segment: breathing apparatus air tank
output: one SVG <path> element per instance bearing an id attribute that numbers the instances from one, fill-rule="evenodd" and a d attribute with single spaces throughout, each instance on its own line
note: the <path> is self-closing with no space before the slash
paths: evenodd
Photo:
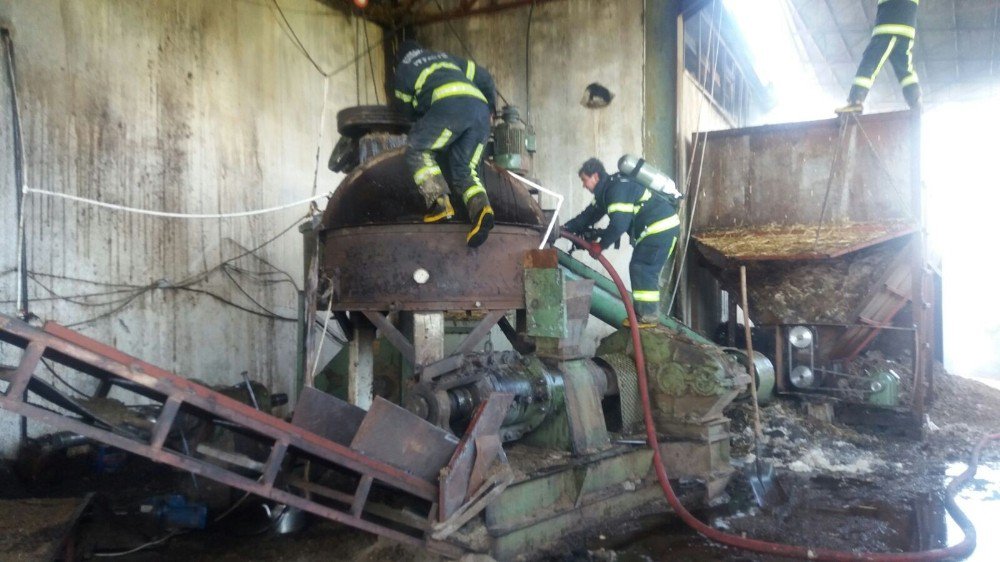
<path id="1" fill-rule="evenodd" d="M 673 198 L 683 197 L 677 189 L 675 183 L 671 178 L 642 158 L 627 153 L 618 160 L 618 168 L 621 173 L 632 178 L 645 187 L 652 190 L 660 192 Z"/>

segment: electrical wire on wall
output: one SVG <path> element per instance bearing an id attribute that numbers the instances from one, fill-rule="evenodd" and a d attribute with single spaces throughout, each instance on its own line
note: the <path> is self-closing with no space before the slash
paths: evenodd
<path id="1" fill-rule="evenodd" d="M 272 0 L 278 22 L 284 32 L 302 55 L 324 79 L 324 102 L 320 117 L 317 145 L 316 168 L 313 180 L 313 197 L 305 201 L 312 202 L 329 194 L 317 195 L 319 156 L 321 150 L 325 120 L 329 78 L 346 70 L 376 49 L 379 45 L 368 45 L 364 51 L 356 54 L 352 61 L 326 72 L 306 48 L 285 15 L 277 0 Z M 23 181 L 18 181 L 19 201 L 26 193 L 62 198 L 118 210 L 163 217 L 195 219 L 200 218 L 236 218 L 277 211 L 304 203 L 300 200 L 283 206 L 239 213 L 215 214 L 172 213 L 133 208 L 105 203 L 72 195 L 28 187 Z M 158 282 L 147 286 L 135 286 L 121 292 L 127 295 L 102 303 L 85 303 L 78 301 L 77 305 L 107 306 L 118 305 L 112 311 L 72 324 L 79 325 L 91 323 L 123 309 L 147 292 L 159 289 L 193 290 L 190 285 L 201 280 L 209 274 L 246 254 L 241 254 L 180 283 L 174 284 Z M 26 312 L 27 308 L 29 274 L 38 275 L 42 273 L 30 271 L 26 261 L 26 252 L 22 252 L 18 262 L 24 264 L 19 270 L 24 281 L 19 283 L 18 308 Z M 259 311 L 240 306 L 218 295 L 200 290 L 204 294 L 224 303 L 248 312 L 284 321 L 295 320 L 269 313 L 266 309 Z M 25 241 L 24 219 L 27 213 L 22 207 L 19 217 L 18 237 Z M 294 224 L 254 250 L 262 248 L 300 223 L 302 219 L 297 218 Z M 52 300 L 67 300 L 44 286 L 36 279 L 30 279 L 52 295 Z M 9 79 L 13 70 L 10 50 L 5 34 Z M 75 295 L 75 299 L 95 298 L 99 293 Z M 298 289 L 290 274 L 282 272 L 292 283 Z M 15 106 L 15 115 L 19 115 Z"/>
<path id="2" fill-rule="evenodd" d="M 115 306 L 114 308 L 97 315 L 67 325 L 67 327 L 75 327 L 89 324 L 113 315 L 127 308 L 143 295 L 156 291 L 185 291 L 207 296 L 224 305 L 267 319 L 286 322 L 297 322 L 296 318 L 286 317 L 275 314 L 250 295 L 246 288 L 229 274 L 230 270 L 246 272 L 255 275 L 263 274 L 281 276 L 281 279 L 264 279 L 263 283 L 290 283 L 297 293 L 299 289 L 293 278 L 289 273 L 274 266 L 256 254 L 260 250 L 274 242 L 298 226 L 304 219 L 299 217 L 277 234 L 254 248 L 247 249 L 242 252 L 200 272 L 188 275 L 180 282 L 174 283 L 162 279 L 143 285 L 104 282 L 30 271 L 30 279 L 53 297 L 39 300 L 62 300 L 79 306 L 90 307 Z M 199 283 L 205 281 L 215 272 L 222 272 L 260 311 L 238 304 L 227 298 L 210 291 L 195 287 Z M 37 278 L 44 277 L 113 288 L 113 290 L 67 296 L 60 295 Z M 271 267 L 272 271 L 256 272 L 234 266 L 234 262 L 250 255 L 265 266 Z M 115 296 L 115 298 L 98 302 L 91 302 L 83 300 L 101 296 Z"/>
<path id="3" fill-rule="evenodd" d="M 368 58 L 372 89 L 374 93 L 376 104 L 381 105 L 380 97 L 378 91 L 376 76 L 372 55 L 372 47 L 369 40 L 368 31 L 368 21 L 362 10 L 362 27 L 364 31 L 364 35 L 366 50 L 368 54 Z"/>
<path id="4" fill-rule="evenodd" d="M 475 63 L 476 59 L 471 50 L 456 29 L 452 26 L 450 21 L 446 20 L 444 22 L 449 30 L 455 37 L 462 48 L 467 57 Z M 510 105 L 510 103 L 502 93 L 498 87 L 496 88 L 496 93 L 501 99 L 505 105 Z M 447 14 L 439 0 L 434 0 L 437 7 L 442 14 Z"/>
<path id="5" fill-rule="evenodd" d="M 531 30 L 533 15 L 536 3 L 532 0 L 528 13 L 527 19 L 525 43 L 525 87 L 526 123 L 532 125 L 531 100 L 531 60 L 530 56 L 531 36 Z"/>
<path id="6" fill-rule="evenodd" d="M 18 225 L 16 247 L 16 258 L 18 275 L 17 284 L 17 313 L 21 318 L 26 320 L 30 314 L 27 293 L 27 263 L 26 240 L 24 236 L 25 213 L 23 188 L 26 184 L 22 130 L 17 90 L 16 74 L 14 56 L 14 45 L 8 29 L 2 27 L 0 34 L 4 46 L 6 66 L 6 74 L 11 100 L 11 117 L 15 173 L 15 201 L 16 221 Z"/>

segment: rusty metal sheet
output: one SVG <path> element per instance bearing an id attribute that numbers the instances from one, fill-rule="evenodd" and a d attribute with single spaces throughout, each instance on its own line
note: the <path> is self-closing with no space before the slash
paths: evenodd
<path id="1" fill-rule="evenodd" d="M 333 293 L 333 310 L 401 310 L 414 311 L 515 309 L 524 307 L 523 254 L 539 244 L 541 234 L 530 228 L 499 225 L 492 230 L 488 242 L 476 249 L 471 249 L 465 244 L 469 224 L 458 223 L 412 224 L 341 228 L 321 233 L 322 247 L 321 276 L 331 278 Z M 414 273 L 419 269 L 426 270 L 430 277 L 423 284 L 415 280 Z"/>
<path id="2" fill-rule="evenodd" d="M 423 200 L 404 161 L 404 147 L 378 155 L 361 166 L 346 177 L 336 189 L 324 213 L 322 224 L 324 229 L 369 225 L 384 225 L 404 223 L 420 224 L 426 211 Z M 532 197 L 527 186 L 488 162 L 484 162 L 481 178 L 490 200 L 498 225 L 515 225 L 544 228 L 545 222 L 540 206 Z M 455 220 L 468 225 L 469 219 L 461 198 L 453 195 L 452 200 L 457 214 Z"/>
<path id="3" fill-rule="evenodd" d="M 871 293 L 853 314 L 853 319 L 859 323 L 845 331 L 831 346 L 830 358 L 834 360 L 850 360 L 857 356 L 881 331 L 882 327 L 890 325 L 895 317 L 911 299 L 912 285 L 910 259 L 913 249 L 909 247 L 898 255 L 896 260 L 879 281 L 873 285 Z"/>
<path id="4" fill-rule="evenodd" d="M 703 176 L 698 193 L 693 232 L 739 229 L 753 230 L 775 225 L 817 225 L 823 215 L 823 224 L 866 223 L 889 221 L 920 222 L 916 207 L 918 183 L 914 181 L 915 133 L 920 128 L 910 111 L 861 116 L 858 122 L 849 122 L 842 138 L 837 119 L 746 128 L 708 133 Z M 843 165 L 831 183 L 830 178 L 838 146 L 842 143 Z M 830 191 L 825 211 L 823 207 L 828 184 Z"/>
<path id="5" fill-rule="evenodd" d="M 345 401 L 311 387 L 304 388 L 293 413 L 292 424 L 339 444 L 348 446 L 359 428 L 366 412 L 362 409 Z"/>
<path id="6" fill-rule="evenodd" d="M 502 455 L 502 448 L 483 450 L 479 450 L 477 443 L 482 437 L 496 436 L 503 421 L 513 401 L 514 395 L 506 393 L 493 393 L 476 410 L 466 432 L 450 460 L 440 480 L 439 505 L 439 521 L 446 521 L 455 513 L 475 490 L 471 484 L 484 481 L 484 472 L 498 455 Z M 474 467 L 480 467 L 479 472 L 474 474 Z"/>
<path id="7" fill-rule="evenodd" d="M 559 267 L 558 259 L 558 255 L 555 248 L 549 248 L 545 249 L 533 249 L 526 253 L 524 257 L 524 268 L 538 268 L 555 269 Z"/>
<path id="8" fill-rule="evenodd" d="M 411 412 L 380 397 L 376 397 L 350 445 L 352 449 L 366 456 L 396 467 L 416 477 L 429 482 L 437 482 L 439 472 L 447 463 L 459 442 L 456 436 L 420 418 Z"/>

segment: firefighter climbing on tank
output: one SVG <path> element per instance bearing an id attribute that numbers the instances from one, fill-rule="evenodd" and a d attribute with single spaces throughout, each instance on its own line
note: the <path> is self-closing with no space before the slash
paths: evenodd
<path id="1" fill-rule="evenodd" d="M 863 109 L 863 103 L 877 76 L 887 60 L 891 63 L 901 86 L 905 100 L 911 109 L 919 110 L 921 106 L 921 92 L 917 74 L 914 69 L 912 52 L 916 34 L 916 16 L 919 0 L 878 0 L 875 24 L 872 35 L 864 52 L 848 96 L 848 104 L 835 110 L 837 114 L 860 113 Z"/>
<path id="2" fill-rule="evenodd" d="M 621 236 L 627 232 L 634 248 L 629 267 L 632 293 L 640 328 L 650 328 L 658 325 L 660 302 L 659 279 L 663 267 L 673 253 L 680 225 L 676 209 L 676 190 L 670 178 L 657 172 L 649 165 L 643 174 L 644 160 L 626 155 L 619 162 L 620 173 L 609 175 L 600 160 L 592 157 L 583 163 L 578 173 L 583 187 L 594 194 L 594 200 L 579 214 L 565 224 L 565 230 L 579 235 L 607 214 L 609 221 L 590 251 L 595 258 L 604 250 L 617 243 Z M 645 179 L 649 187 L 640 183 L 639 179 Z"/>
<path id="3" fill-rule="evenodd" d="M 490 133 L 491 116 L 495 111 L 495 85 L 488 71 L 472 62 L 444 53 L 423 49 L 416 41 L 406 40 L 400 45 L 395 72 L 395 97 L 408 113 L 417 118 L 409 133 L 405 159 L 427 207 L 423 222 L 430 223 L 451 219 L 455 213 L 439 162 L 447 167 L 451 184 L 451 192 L 465 203 L 472 226 L 467 236 L 467 246 L 477 247 L 484 243 L 494 225 L 494 213 L 479 173 L 484 148 Z"/>

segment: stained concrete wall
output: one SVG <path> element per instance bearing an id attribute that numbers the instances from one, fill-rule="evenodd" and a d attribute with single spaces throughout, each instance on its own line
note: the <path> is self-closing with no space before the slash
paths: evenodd
<path id="1" fill-rule="evenodd" d="M 599 157 L 612 172 L 620 156 L 627 152 L 642 154 L 645 113 L 644 83 L 645 57 L 643 0 L 571 0 L 537 5 L 532 15 L 528 56 L 530 63 L 530 101 L 526 79 L 525 48 L 528 29 L 529 7 L 420 27 L 417 38 L 428 47 L 472 59 L 490 70 L 505 101 L 520 107 L 523 118 L 529 104 L 537 138 L 534 175 L 542 185 L 566 197 L 560 216 L 563 223 L 581 211 L 593 198 L 581 185 L 577 174 L 580 164 L 591 156 Z M 591 109 L 581 104 L 586 85 L 597 81 L 611 90 L 615 97 L 607 108 Z M 626 281 L 631 251 L 624 236 L 622 249 L 606 253 Z M 590 349 L 598 337 L 611 330 L 592 326 L 588 333 Z M 602 267 L 580 253 L 575 254 L 600 271 Z M 545 196 L 543 206 L 553 208 L 555 200 Z"/>
<path id="2" fill-rule="evenodd" d="M 355 55 L 365 50 L 363 31 L 352 18 L 313 0 L 280 0 L 286 18 L 310 54 L 324 71 L 337 71 L 327 83 L 293 43 L 272 3 L 263 0 L 8 0 L 0 3 L 0 22 L 13 32 L 28 186 L 138 208 L 187 213 L 225 213 L 277 206 L 334 189 L 341 177 L 326 170 L 325 159 L 336 140 L 335 111 L 375 97 L 367 59 L 355 66 Z M 283 275 L 228 272 L 260 305 L 253 302 L 215 265 L 266 242 L 306 214 L 307 206 L 248 218 L 216 220 L 165 219 L 118 212 L 44 196 L 31 196 L 26 205 L 31 311 L 43 319 L 54 320 L 167 369 L 214 384 L 239 382 L 242 370 L 282 392 L 292 389 L 295 370 L 296 323 L 282 319 L 296 317 L 297 290 Z M 9 90 L 3 85 L 0 102 L 0 311 L 13 315 L 16 286 L 14 183 Z M 257 253 L 277 270 L 249 256 L 234 264 L 251 271 L 284 271 L 301 288 L 301 237 L 294 228 Z M 0 452 L 9 453 L 17 440 L 17 418 L 0 413 Z M 0 364 L 17 361 L 13 346 L 0 344 Z M 381 47 L 372 56 L 375 77 L 383 76 Z M 369 25 L 368 39 L 381 42 L 380 28 Z M 314 191 L 314 172 L 319 141 L 320 163 Z M 113 291 L 100 297 L 57 298 Z M 172 288 L 192 279 L 200 280 L 184 290 Z M 255 313 L 229 306 L 219 299 L 227 299 Z"/>

